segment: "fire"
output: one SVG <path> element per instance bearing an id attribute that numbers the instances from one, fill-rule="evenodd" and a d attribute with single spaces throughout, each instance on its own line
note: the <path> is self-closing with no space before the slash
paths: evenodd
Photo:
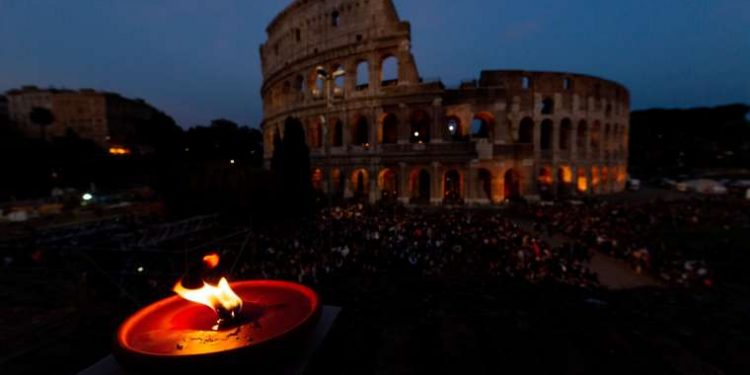
<path id="1" fill-rule="evenodd" d="M 211 270 L 216 268 L 218 266 L 220 259 L 219 255 L 215 253 L 211 253 L 206 255 L 203 257 L 203 262 L 206 267 Z"/>
<path id="2" fill-rule="evenodd" d="M 217 331 L 224 325 L 236 319 L 242 308 L 243 301 L 231 288 L 226 278 L 222 277 L 217 285 L 213 285 L 203 281 L 203 287 L 196 289 L 187 289 L 182 284 L 182 280 L 178 281 L 172 290 L 181 297 L 187 300 L 204 305 L 214 310 L 218 315 L 217 324 L 212 328 Z M 203 260 L 209 267 L 218 265 L 219 260 L 219 256 L 215 254 L 208 254 Z"/>

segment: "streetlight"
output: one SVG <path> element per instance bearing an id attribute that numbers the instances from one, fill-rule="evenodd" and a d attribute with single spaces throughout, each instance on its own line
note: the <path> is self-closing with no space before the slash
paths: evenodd
<path id="1" fill-rule="evenodd" d="M 331 208 L 331 201 L 332 187 L 333 183 L 332 178 L 331 145 L 328 129 L 329 125 L 328 121 L 329 113 L 333 108 L 333 96 L 331 92 L 332 84 L 336 79 L 345 75 L 346 73 L 342 67 L 338 67 L 338 69 L 332 73 L 330 73 L 322 66 L 318 66 L 316 69 L 319 79 L 322 79 L 325 83 L 326 107 L 325 115 L 321 117 L 323 125 L 323 137 L 325 141 L 325 149 L 328 168 L 327 173 L 327 181 L 329 201 L 329 211 Z"/>
<path id="2" fill-rule="evenodd" d="M 329 215 L 332 214 L 332 193 L 333 187 L 331 153 L 331 141 L 328 132 L 328 123 L 329 113 L 333 108 L 333 99 L 331 91 L 332 83 L 338 78 L 343 76 L 347 73 L 340 67 L 332 73 L 330 73 L 322 66 L 318 66 L 316 69 L 318 74 L 318 78 L 324 80 L 325 84 L 326 100 L 326 108 L 324 116 L 322 116 L 323 130 L 323 137 L 325 141 L 326 162 L 328 167 L 327 170 L 327 188 Z M 328 235 L 329 249 L 332 249 L 332 235 L 331 231 L 328 231 Z"/>

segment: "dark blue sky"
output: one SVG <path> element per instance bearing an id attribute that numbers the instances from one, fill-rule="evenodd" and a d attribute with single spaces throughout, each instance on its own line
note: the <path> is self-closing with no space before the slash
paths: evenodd
<path id="1" fill-rule="evenodd" d="M 636 0 L 614 1 L 586 0 L 394 0 L 402 18 L 412 22 L 413 48 L 423 77 L 441 77 L 448 85 L 478 76 L 481 69 L 502 68 L 567 71 L 596 75 L 622 82 L 631 89 L 633 108 L 702 106 L 737 102 L 750 103 L 750 0 Z M 25 84 L 74 88 L 88 87 L 119 92 L 127 96 L 144 98 L 173 116 L 183 127 L 208 123 L 212 118 L 224 117 L 256 127 L 262 117 L 259 93 L 261 81 L 258 48 L 265 38 L 265 25 L 291 0 L 0 0 L 0 92 Z"/>

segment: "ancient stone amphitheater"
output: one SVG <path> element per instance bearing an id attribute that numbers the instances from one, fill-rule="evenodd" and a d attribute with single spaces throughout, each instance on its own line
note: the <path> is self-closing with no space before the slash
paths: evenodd
<path id="1" fill-rule="evenodd" d="M 441 81 L 421 78 L 411 48 L 410 23 L 401 21 L 391 0 L 295 0 L 267 26 L 268 41 L 261 46 L 263 86 L 265 152 L 266 166 L 270 165 L 275 137 L 283 138 L 285 120 L 291 117 L 302 122 L 311 154 L 313 186 L 323 191 L 346 196 L 358 196 L 373 202 L 384 198 L 419 204 L 493 204 L 517 197 L 544 199 L 623 191 L 626 179 L 629 119 L 629 92 L 618 83 L 582 74 L 509 70 L 482 71 L 478 79 L 462 83 L 458 88 L 447 88 Z"/>

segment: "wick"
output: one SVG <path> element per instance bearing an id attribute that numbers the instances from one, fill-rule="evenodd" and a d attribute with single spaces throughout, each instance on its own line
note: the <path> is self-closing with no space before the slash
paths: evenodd
<path id="1" fill-rule="evenodd" d="M 228 310 L 221 306 L 219 306 L 216 310 L 218 316 L 216 325 L 212 326 L 212 330 L 217 331 L 229 328 L 239 322 L 241 315 L 241 306 L 231 310 Z"/>

